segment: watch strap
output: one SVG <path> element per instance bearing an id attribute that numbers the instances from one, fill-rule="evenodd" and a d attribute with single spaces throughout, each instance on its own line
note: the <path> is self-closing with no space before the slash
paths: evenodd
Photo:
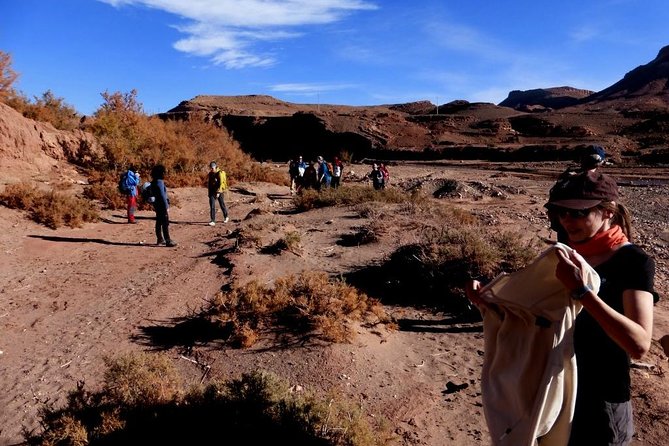
<path id="1" fill-rule="evenodd" d="M 575 300 L 580 300 L 589 292 L 593 291 L 592 287 L 588 285 L 584 285 L 572 291 L 571 292 L 571 298 Z"/>

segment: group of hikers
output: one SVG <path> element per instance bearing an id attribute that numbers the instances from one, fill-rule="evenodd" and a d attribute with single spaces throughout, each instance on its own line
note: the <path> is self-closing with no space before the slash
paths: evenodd
<path id="1" fill-rule="evenodd" d="M 289 162 L 290 190 L 292 195 L 304 189 L 311 189 L 320 190 L 324 188 L 338 188 L 341 184 L 344 168 L 343 162 L 336 156 L 332 162 L 326 161 L 321 155 L 314 161 L 306 163 L 301 155 Z"/>
<path id="2" fill-rule="evenodd" d="M 323 156 L 318 156 L 316 160 L 311 162 L 305 162 L 301 155 L 289 162 L 290 190 L 292 195 L 304 189 L 311 189 L 320 190 L 324 188 L 338 188 L 342 182 L 344 170 L 344 165 L 342 161 L 339 157 L 335 156 L 332 162 L 325 160 Z M 384 189 L 389 183 L 389 172 L 385 165 L 374 163 L 371 171 L 367 176 L 371 181 L 374 189 Z"/>
<path id="3" fill-rule="evenodd" d="M 132 166 L 120 176 L 119 189 L 126 197 L 128 223 L 136 224 L 137 197 L 141 194 L 144 201 L 151 204 L 156 214 L 155 224 L 156 244 L 174 248 L 178 244 L 170 237 L 169 228 L 169 201 L 167 189 L 164 182 L 164 178 L 166 170 L 163 165 L 155 165 L 151 171 L 151 181 L 143 183 L 140 188 L 141 180 L 140 173 Z M 216 161 L 211 161 L 210 170 L 207 177 L 207 187 L 210 210 L 210 226 L 216 226 L 216 204 L 218 203 L 223 214 L 223 222 L 227 223 L 229 219 L 228 209 L 225 203 L 225 192 L 228 188 L 226 172 L 218 168 Z"/>

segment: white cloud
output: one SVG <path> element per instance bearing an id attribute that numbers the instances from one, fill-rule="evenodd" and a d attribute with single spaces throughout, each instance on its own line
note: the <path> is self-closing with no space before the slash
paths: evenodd
<path id="1" fill-rule="evenodd" d="M 258 41 L 272 41 L 297 37 L 300 33 L 285 29 L 309 25 L 333 23 L 343 19 L 346 15 L 356 11 L 377 9 L 376 5 L 364 0 L 158 0 L 97 0 L 116 7 L 131 6 L 143 6 L 167 12 L 178 16 L 188 21 L 188 25 L 176 27 L 188 36 L 176 42 L 174 46 L 177 50 L 196 55 L 210 57 L 214 63 L 222 64 L 229 68 L 240 68 L 248 66 L 266 66 L 275 63 L 274 57 L 255 54 L 252 47 Z"/>

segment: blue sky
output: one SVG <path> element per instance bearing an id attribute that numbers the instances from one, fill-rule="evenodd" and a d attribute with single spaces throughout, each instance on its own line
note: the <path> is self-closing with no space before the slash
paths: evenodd
<path id="1" fill-rule="evenodd" d="M 0 50 L 12 54 L 14 70 L 21 74 L 16 87 L 31 98 L 49 90 L 86 115 L 95 111 L 102 102 L 101 93 L 136 89 L 147 113 L 163 112 L 199 94 L 218 95 L 267 94 L 289 102 L 370 105 L 427 100 L 442 104 L 457 99 L 498 103 L 511 91 L 564 85 L 598 91 L 621 79 L 626 72 L 655 58 L 660 48 L 669 44 L 669 6 L 665 0 L 564 0 L 560 2 L 529 0 L 508 1 L 472 0 L 85 0 L 0 0 Z"/>

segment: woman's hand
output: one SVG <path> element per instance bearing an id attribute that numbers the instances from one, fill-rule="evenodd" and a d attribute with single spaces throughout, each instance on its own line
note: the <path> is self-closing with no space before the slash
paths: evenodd
<path id="1" fill-rule="evenodd" d="M 465 286 L 465 292 L 468 299 L 480 310 L 487 308 L 488 304 L 482 299 L 480 295 L 481 283 L 476 280 L 470 280 Z"/>
<path id="2" fill-rule="evenodd" d="M 583 257 L 575 251 L 566 252 L 562 249 L 558 249 L 556 253 L 558 257 L 558 264 L 556 270 L 556 278 L 562 282 L 566 289 L 572 291 L 583 287 L 588 283 L 583 275 L 583 271 L 586 269 L 587 263 Z"/>

